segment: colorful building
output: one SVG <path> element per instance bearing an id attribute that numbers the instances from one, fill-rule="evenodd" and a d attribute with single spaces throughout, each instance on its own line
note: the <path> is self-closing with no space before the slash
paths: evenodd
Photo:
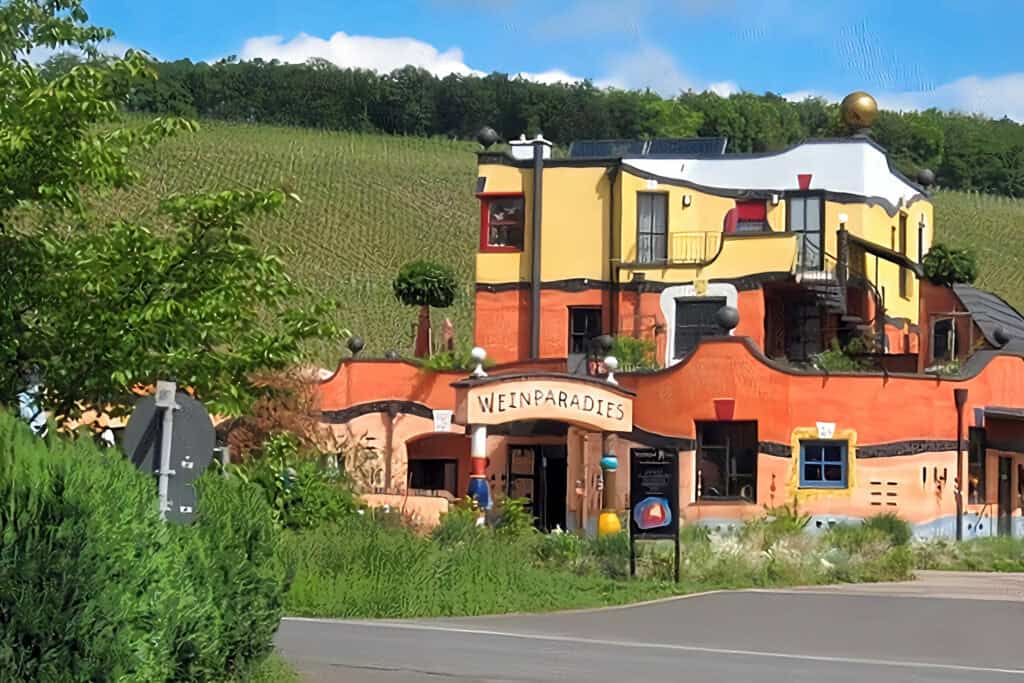
<path id="1" fill-rule="evenodd" d="M 776 153 L 730 154 L 723 139 L 574 142 L 566 158 L 553 158 L 551 143 L 541 138 L 512 141 L 509 152 L 479 152 L 476 194 L 480 203 L 480 234 L 476 264 L 475 343 L 495 365 L 472 373 L 430 372 L 408 361 L 345 360 L 319 387 L 323 419 L 349 435 L 372 438 L 382 456 L 376 485 L 384 499 L 418 500 L 435 511 L 438 498 L 529 497 L 540 527 L 594 530 L 603 507 L 624 514 L 628 499 L 628 463 L 639 449 L 678 453 L 680 515 L 686 522 L 726 526 L 793 502 L 812 517 L 811 529 L 891 511 L 911 522 L 919 535 L 974 536 L 1024 533 L 1024 318 L 1001 298 L 966 285 L 939 287 L 925 280 L 922 264 L 934 238 L 934 217 L 924 170 L 915 182 L 902 174 L 864 129 L 844 138 L 807 141 Z M 843 102 L 844 119 L 853 126 L 869 125 L 875 101 L 859 92 Z M 613 348 L 634 352 L 642 346 L 654 355 L 642 369 L 620 367 L 627 358 L 603 362 Z M 855 371 L 827 371 L 822 352 L 858 365 Z"/>

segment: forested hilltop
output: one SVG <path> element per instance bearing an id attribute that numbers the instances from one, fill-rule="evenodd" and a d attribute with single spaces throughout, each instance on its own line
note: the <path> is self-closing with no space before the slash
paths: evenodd
<path id="1" fill-rule="evenodd" d="M 650 92 L 599 89 L 592 84 L 546 85 L 504 75 L 439 77 L 410 66 L 381 76 L 369 70 L 342 69 L 320 59 L 304 64 L 227 60 L 212 64 L 181 61 L 156 63 L 160 79 L 136 89 L 126 104 L 131 110 L 159 114 L 164 113 L 333 130 L 472 139 L 482 125 L 493 126 L 505 139 L 542 130 L 546 137 L 565 146 L 574 139 L 637 138 L 664 136 L 727 136 L 732 152 L 756 152 L 780 149 L 806 138 L 839 134 L 837 106 L 816 98 L 793 103 L 776 94 L 734 94 L 726 99 L 710 92 L 686 92 L 671 100 Z M 935 170 L 940 187 L 1020 197 L 1024 194 L 1024 126 L 1015 122 L 929 110 L 909 113 L 881 112 L 872 133 L 911 177 L 922 167 Z"/>

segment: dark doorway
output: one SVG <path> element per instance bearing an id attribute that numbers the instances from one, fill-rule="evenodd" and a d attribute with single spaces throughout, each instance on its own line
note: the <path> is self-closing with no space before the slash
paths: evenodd
<path id="1" fill-rule="evenodd" d="M 550 531 L 557 527 L 566 529 L 567 462 L 565 445 L 512 445 L 509 449 L 507 486 L 507 495 L 512 498 L 525 498 L 528 502 L 527 508 L 534 517 L 536 527 L 544 531 Z"/>
<path id="2" fill-rule="evenodd" d="M 575 375 L 588 375 L 588 359 L 592 349 L 594 339 L 602 334 L 602 309 L 597 307 L 569 307 L 568 372 Z"/>
<path id="3" fill-rule="evenodd" d="M 998 536 L 1012 536 L 1012 507 L 1011 484 L 1011 472 L 1012 462 L 1010 458 L 1000 457 L 998 471 Z"/>

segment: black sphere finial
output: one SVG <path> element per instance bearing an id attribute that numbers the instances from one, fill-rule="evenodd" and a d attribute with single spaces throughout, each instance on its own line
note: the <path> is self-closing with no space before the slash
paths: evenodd
<path id="1" fill-rule="evenodd" d="M 492 128 L 488 126 L 484 126 L 479 131 L 477 135 L 477 141 L 486 149 L 498 142 L 499 137 L 496 131 Z"/>
<path id="2" fill-rule="evenodd" d="M 394 350 L 389 350 L 385 352 L 384 357 L 386 360 L 390 360 L 392 361 L 397 360 L 401 357 L 398 352 Z"/>
<path id="3" fill-rule="evenodd" d="M 994 330 L 993 335 L 994 339 L 1000 346 L 1004 346 L 1010 342 L 1011 338 L 1008 332 L 1001 325 Z"/>
<path id="4" fill-rule="evenodd" d="M 721 328 L 727 332 L 732 330 L 738 325 L 739 319 L 739 313 L 737 309 L 731 306 L 725 305 L 718 309 L 715 315 L 716 321 Z"/>
<path id="5" fill-rule="evenodd" d="M 354 357 L 366 346 L 363 338 L 357 335 L 352 335 L 347 342 L 347 347 Z"/>
<path id="6" fill-rule="evenodd" d="M 595 350 L 604 355 L 607 355 L 611 350 L 614 344 L 614 340 L 611 335 L 604 334 L 594 338 L 593 342 Z"/>
<path id="7" fill-rule="evenodd" d="M 918 183 L 922 186 L 927 188 L 935 184 L 935 175 L 932 170 L 926 168 L 919 170 L 917 177 Z"/>

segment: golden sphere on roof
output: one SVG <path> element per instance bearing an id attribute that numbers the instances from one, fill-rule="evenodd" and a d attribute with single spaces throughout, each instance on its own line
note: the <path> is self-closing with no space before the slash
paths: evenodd
<path id="1" fill-rule="evenodd" d="M 840 105 L 840 111 L 843 122 L 852 129 L 865 129 L 870 127 L 877 116 L 878 110 L 878 104 L 874 97 L 864 91 L 857 91 L 851 93 L 844 98 Z"/>

